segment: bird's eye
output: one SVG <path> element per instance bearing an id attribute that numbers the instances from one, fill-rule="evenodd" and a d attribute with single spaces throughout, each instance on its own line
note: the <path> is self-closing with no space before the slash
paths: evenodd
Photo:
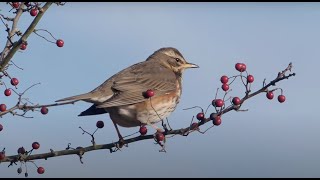
<path id="1" fill-rule="evenodd" d="M 177 61 L 175 62 L 180 62 L 182 61 L 178 58 L 174 59 Z"/>

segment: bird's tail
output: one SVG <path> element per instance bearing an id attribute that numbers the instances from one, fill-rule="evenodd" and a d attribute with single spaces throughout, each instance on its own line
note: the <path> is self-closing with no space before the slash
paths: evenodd
<path id="1" fill-rule="evenodd" d="M 84 93 L 86 94 L 82 94 L 78 95 L 65 98 L 57 100 L 55 102 L 70 101 L 76 101 L 90 99 L 92 95 L 91 93 Z"/>
<path id="2" fill-rule="evenodd" d="M 84 111 L 79 114 L 78 116 L 83 116 L 96 115 L 100 114 L 109 113 L 103 108 L 97 108 L 96 105 L 92 105 L 91 107 Z"/>

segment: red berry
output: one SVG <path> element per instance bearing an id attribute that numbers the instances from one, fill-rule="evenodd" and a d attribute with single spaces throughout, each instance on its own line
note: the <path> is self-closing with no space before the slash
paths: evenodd
<path id="1" fill-rule="evenodd" d="M 56 45 L 59 47 L 63 47 L 64 45 L 64 41 L 60 39 L 59 38 L 56 42 Z"/>
<path id="2" fill-rule="evenodd" d="M 40 145 L 38 142 L 33 142 L 32 144 L 32 148 L 35 149 L 39 149 Z"/>
<path id="3" fill-rule="evenodd" d="M 221 77 L 220 80 L 223 84 L 226 84 L 228 81 L 228 77 L 224 75 L 224 76 Z"/>
<path id="4" fill-rule="evenodd" d="M 32 8 L 34 9 L 31 9 L 30 14 L 32 16 L 36 16 L 38 14 L 38 10 L 36 8 Z"/>
<path id="5" fill-rule="evenodd" d="M 243 62 L 242 64 L 242 68 L 240 72 L 242 72 L 246 71 L 246 66 Z"/>
<path id="6" fill-rule="evenodd" d="M 0 161 L 5 159 L 5 153 L 4 152 L 0 152 Z"/>
<path id="7" fill-rule="evenodd" d="M 11 90 L 10 89 L 6 89 L 4 92 L 5 96 L 10 96 L 11 94 Z"/>
<path id="8" fill-rule="evenodd" d="M 165 137 L 163 133 L 159 132 L 158 133 L 157 131 L 156 136 L 157 141 L 163 141 Z"/>
<path id="9" fill-rule="evenodd" d="M 204 120 L 205 116 L 204 117 L 204 113 L 200 112 L 202 113 L 198 113 L 196 117 L 197 117 L 198 120 Z"/>
<path id="10" fill-rule="evenodd" d="M 20 3 L 19 2 L 12 2 L 12 6 L 17 9 L 18 7 L 19 9 Z"/>
<path id="11" fill-rule="evenodd" d="M 21 154 L 24 154 L 26 152 L 24 148 L 25 147 L 20 147 L 17 152 Z"/>
<path id="12" fill-rule="evenodd" d="M 272 100 L 274 96 L 273 91 L 272 93 L 271 91 L 267 93 L 266 96 L 267 98 L 271 100 L 271 98 Z"/>
<path id="13" fill-rule="evenodd" d="M 149 98 L 153 96 L 155 95 L 153 94 L 155 94 L 153 90 L 149 89 L 143 94 L 145 98 Z"/>
<path id="14" fill-rule="evenodd" d="M 229 89 L 229 85 L 228 84 L 224 84 L 220 87 L 225 91 L 228 91 Z"/>
<path id="15" fill-rule="evenodd" d="M 213 123 L 214 125 L 219 126 L 221 123 L 222 122 L 220 116 L 218 116 L 214 118 Z"/>
<path id="16" fill-rule="evenodd" d="M 242 100 L 238 97 L 234 97 L 232 100 L 232 103 L 235 105 L 240 105 L 241 101 Z"/>
<path id="17" fill-rule="evenodd" d="M 198 128 L 198 123 L 195 122 L 191 124 L 190 127 L 191 130 L 194 130 Z"/>
<path id="18" fill-rule="evenodd" d="M 254 77 L 252 75 L 248 75 L 247 77 L 247 81 L 248 83 L 252 83 L 254 81 Z"/>
<path id="19" fill-rule="evenodd" d="M 16 78 L 12 78 L 11 80 L 11 84 L 14 86 L 18 85 L 19 83 L 18 79 Z"/>
<path id="20" fill-rule="evenodd" d="M 237 71 L 238 70 L 240 72 L 244 72 L 246 69 L 246 65 L 243 63 L 236 63 L 235 67 Z"/>
<path id="21" fill-rule="evenodd" d="M 222 107 L 224 105 L 224 101 L 221 99 L 216 99 L 212 101 L 212 105 L 216 107 Z"/>
<path id="22" fill-rule="evenodd" d="M 47 114 L 48 112 L 48 108 L 43 106 L 40 111 L 43 115 Z"/>
<path id="23" fill-rule="evenodd" d="M 142 135 L 146 135 L 147 133 L 147 127 L 145 126 L 141 126 L 139 130 L 140 134 Z"/>
<path id="24" fill-rule="evenodd" d="M 285 102 L 286 98 L 284 95 L 279 95 L 278 97 L 278 101 L 281 103 Z"/>
<path id="25" fill-rule="evenodd" d="M 28 46 L 24 43 L 23 42 L 20 46 L 21 51 L 22 50 L 25 50 L 27 47 Z"/>
<path id="26" fill-rule="evenodd" d="M 39 174 L 43 174 L 45 171 L 46 170 L 42 167 L 38 167 L 37 171 Z"/>
<path id="27" fill-rule="evenodd" d="M 3 125 L 1 123 L 0 125 L 0 131 L 4 130 L 3 129 Z"/>
<path id="28" fill-rule="evenodd" d="M 102 121 L 97 121 L 96 126 L 98 128 L 103 128 L 104 126 L 104 122 Z"/>
<path id="29" fill-rule="evenodd" d="M 0 104 L 0 111 L 2 112 L 6 111 L 6 107 L 7 108 L 5 104 Z"/>

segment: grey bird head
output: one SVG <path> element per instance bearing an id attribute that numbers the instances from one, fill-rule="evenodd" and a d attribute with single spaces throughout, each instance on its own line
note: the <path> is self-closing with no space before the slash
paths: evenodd
<path id="1" fill-rule="evenodd" d="M 165 67 L 172 70 L 174 72 L 180 74 L 186 69 L 191 68 L 198 68 L 199 66 L 195 64 L 191 63 L 189 63 L 185 60 L 183 56 L 177 49 L 170 47 L 165 47 L 167 48 L 162 48 L 154 52 L 147 60 L 154 61 L 156 61 Z"/>

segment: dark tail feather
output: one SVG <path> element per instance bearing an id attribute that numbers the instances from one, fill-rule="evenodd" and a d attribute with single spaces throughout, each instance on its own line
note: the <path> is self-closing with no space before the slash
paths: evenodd
<path id="1" fill-rule="evenodd" d="M 82 116 L 95 115 L 101 114 L 108 113 L 105 109 L 101 108 L 96 108 L 96 105 L 92 105 L 92 106 L 78 115 L 78 116 Z"/>

